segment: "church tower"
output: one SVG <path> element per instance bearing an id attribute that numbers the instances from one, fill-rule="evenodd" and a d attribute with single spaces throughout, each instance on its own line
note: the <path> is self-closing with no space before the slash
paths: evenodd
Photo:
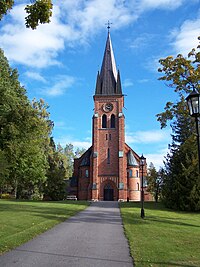
<path id="1" fill-rule="evenodd" d="M 139 157 L 125 142 L 125 119 L 123 111 L 124 105 L 124 94 L 123 96 L 119 70 L 117 70 L 109 30 L 108 33 L 103 60 L 100 72 L 97 75 L 95 93 L 93 97 L 94 103 L 94 108 L 92 132 L 92 145 L 79 159 L 75 159 L 74 164 L 74 172 L 71 181 L 71 194 L 76 194 L 79 200 L 91 200 L 96 201 L 100 200 L 111 201 L 127 201 L 125 200 L 139 201 L 141 196 L 140 190 L 141 188 L 139 161 Z"/>
<path id="2" fill-rule="evenodd" d="M 124 183 L 123 179 L 124 175 L 124 159 L 123 150 L 125 142 L 124 129 L 124 116 L 123 112 L 124 102 L 124 97 L 122 93 L 120 77 L 119 71 L 117 71 L 110 35 L 109 31 L 108 33 L 105 50 L 101 70 L 97 77 L 96 88 L 94 98 L 93 134 L 92 143 L 93 150 L 92 167 L 92 199 L 109 200 L 115 200 L 127 197 L 122 190 L 118 192 L 118 188 L 124 189 Z"/>

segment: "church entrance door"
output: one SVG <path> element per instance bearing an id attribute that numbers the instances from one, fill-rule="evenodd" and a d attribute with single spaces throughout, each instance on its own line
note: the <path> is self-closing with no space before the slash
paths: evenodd
<path id="1" fill-rule="evenodd" d="M 104 190 L 104 201 L 113 201 L 114 199 L 114 191 L 110 184 L 106 184 L 108 185 L 105 185 Z"/>

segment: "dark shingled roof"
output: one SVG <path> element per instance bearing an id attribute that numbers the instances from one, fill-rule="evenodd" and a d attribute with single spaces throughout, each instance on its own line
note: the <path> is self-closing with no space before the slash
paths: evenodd
<path id="1" fill-rule="evenodd" d="M 90 156 L 92 151 L 92 147 L 91 147 L 83 154 L 82 159 L 80 165 L 81 166 L 90 166 Z"/>
<path id="2" fill-rule="evenodd" d="M 122 93 L 120 77 L 119 71 L 117 71 L 116 66 L 114 55 L 111 41 L 110 34 L 108 31 L 108 36 L 107 38 L 105 50 L 102 65 L 100 74 L 99 71 L 97 75 L 96 88 L 95 95 L 122 95 Z"/>

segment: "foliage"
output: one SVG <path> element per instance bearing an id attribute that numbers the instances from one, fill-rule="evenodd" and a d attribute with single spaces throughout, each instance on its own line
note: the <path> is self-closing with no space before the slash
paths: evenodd
<path id="1" fill-rule="evenodd" d="M 1 211 L 0 216 L 1 227 L 0 242 L 0 254 L 7 251 L 12 249 L 26 242 L 39 234 L 43 233 L 57 224 L 64 221 L 78 212 L 85 209 L 90 203 L 82 201 L 71 202 L 67 201 L 57 202 L 27 201 L 13 200 L 0 200 Z"/>
<path id="2" fill-rule="evenodd" d="M 74 151 L 74 147 L 70 142 L 68 145 L 67 143 L 64 149 L 64 153 L 67 159 L 67 164 L 66 177 L 68 178 L 72 177 L 73 171 L 73 163 L 75 158 L 78 158 L 85 153 L 86 150 L 83 147 L 82 149 L 78 148 Z"/>
<path id="3" fill-rule="evenodd" d="M 66 185 L 64 180 L 66 175 L 66 168 L 65 164 L 66 162 L 66 158 L 64 154 L 58 149 L 57 150 L 54 142 L 52 137 L 51 139 L 50 145 L 51 144 L 50 150 L 48 156 L 48 160 L 49 168 L 47 172 L 47 180 L 45 184 L 44 193 L 45 193 L 45 197 L 50 199 L 53 200 L 61 200 L 65 199 L 66 195 Z"/>
<path id="4" fill-rule="evenodd" d="M 10 68 L 7 59 L 5 58 L 2 50 L 0 50 L 0 92 L 1 96 L 0 103 L 0 140 L 1 162 L 4 166 L 3 175 L 0 175 L 0 180 L 1 190 L 4 185 L 10 185 L 15 191 L 16 197 L 29 197 L 36 190 L 40 190 L 42 184 L 46 178 L 47 161 L 46 156 L 46 152 L 48 148 L 49 140 L 49 136 L 51 132 L 52 126 L 47 109 L 48 107 L 43 100 L 30 102 L 26 95 L 26 91 L 20 84 L 18 80 L 18 75 L 17 71 Z"/>
<path id="5" fill-rule="evenodd" d="M 2 19 L 3 15 L 6 15 L 7 13 L 12 7 L 14 3 L 14 0 L 1 0 L 0 5 L 0 20 Z"/>
<path id="6" fill-rule="evenodd" d="M 36 28 L 39 24 L 48 23 L 50 22 L 50 18 L 52 15 L 52 9 L 53 7 L 52 0 L 33 0 L 31 5 L 26 5 L 25 10 L 28 15 L 25 18 L 25 24 L 27 28 L 36 29 Z M 16 1 L 12 0 L 1 0 L 0 5 L 0 21 L 3 17 L 3 16 L 7 14 L 7 12 L 11 10 L 13 6 Z"/>
<path id="7" fill-rule="evenodd" d="M 179 54 L 175 59 L 171 55 L 165 59 L 161 59 L 160 62 L 162 66 L 158 71 L 165 74 L 159 79 L 162 80 L 167 81 L 169 88 L 174 90 L 178 96 L 178 100 L 175 102 L 166 102 L 165 111 L 157 115 L 158 120 L 161 124 L 161 129 L 167 126 L 168 121 L 170 121 L 170 125 L 172 129 L 172 143 L 170 146 L 171 149 L 166 158 L 165 167 L 165 171 L 166 175 L 162 186 L 164 191 L 162 193 L 164 201 L 168 207 L 184 210 L 200 210 L 200 179 L 197 167 L 197 150 L 196 142 L 194 138 L 195 127 L 194 120 L 189 115 L 189 114 L 185 99 L 186 95 L 194 89 L 200 92 L 200 54 L 199 50 L 200 46 L 198 45 L 197 50 L 194 49 L 189 53 L 187 58 Z"/>
<path id="8" fill-rule="evenodd" d="M 154 198 L 157 203 L 160 196 L 161 192 L 161 188 L 163 176 L 163 171 L 162 167 L 158 172 L 156 169 L 152 162 L 151 162 L 149 166 L 146 178 L 147 180 L 147 191 L 151 193 L 154 197 Z"/>
<path id="9" fill-rule="evenodd" d="M 164 202 L 168 207 L 176 209 L 184 210 L 188 210 L 195 211 L 200 210 L 200 185 L 198 169 L 197 148 L 196 143 L 196 139 L 192 136 L 181 145 L 179 149 L 178 149 L 173 152 L 173 156 L 168 155 L 166 159 L 166 175 L 163 181 L 163 186 L 162 195 Z"/>
<path id="10" fill-rule="evenodd" d="M 141 219 L 140 215 L 141 203 L 136 203 L 131 202 L 127 203 L 120 203 L 121 211 L 125 233 L 129 241 L 130 251 L 134 261 L 134 266 L 154 267 L 159 266 L 200 266 L 199 239 L 200 241 L 200 213 L 184 212 L 170 210 L 164 207 L 161 202 L 156 203 L 154 202 L 145 202 L 145 219 Z"/>
<path id="11" fill-rule="evenodd" d="M 41 24 L 48 23 L 50 22 L 50 18 L 52 15 L 52 6 L 53 8 L 52 1 L 50 0 L 37 0 L 31 5 L 27 5 L 25 8 L 26 13 L 27 11 L 28 16 L 25 18 L 26 22 L 26 27 L 29 28 L 36 29 L 40 22 Z"/>

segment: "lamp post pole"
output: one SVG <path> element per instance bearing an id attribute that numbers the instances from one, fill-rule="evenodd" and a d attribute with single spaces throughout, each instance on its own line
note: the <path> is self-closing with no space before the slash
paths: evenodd
<path id="1" fill-rule="evenodd" d="M 197 142 L 198 154 L 198 158 L 199 172 L 200 174 L 200 144 L 199 140 L 200 142 L 199 137 L 199 121 L 197 116 L 195 116 L 196 131 L 197 133 Z"/>
<path id="2" fill-rule="evenodd" d="M 143 219 L 145 217 L 144 204 L 144 166 L 146 158 L 142 155 L 140 158 L 140 164 L 142 169 L 142 173 L 141 188 L 141 218 Z"/>
<path id="3" fill-rule="evenodd" d="M 186 98 L 190 115 L 191 116 L 195 118 L 196 130 L 197 135 L 197 139 L 198 157 L 199 173 L 200 175 L 200 150 L 199 129 L 199 125 L 200 107 L 200 95 L 194 88 L 193 90 Z"/>

